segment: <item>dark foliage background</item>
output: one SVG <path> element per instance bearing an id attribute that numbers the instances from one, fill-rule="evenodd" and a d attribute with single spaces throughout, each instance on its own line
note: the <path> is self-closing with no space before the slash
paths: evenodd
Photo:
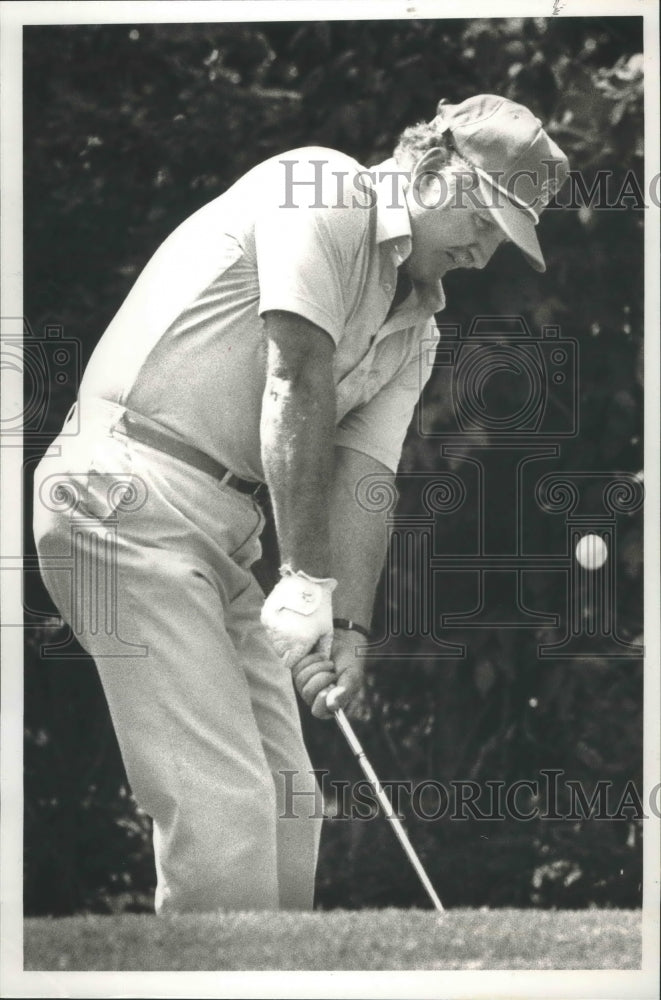
<path id="1" fill-rule="evenodd" d="M 600 168 L 612 171 L 614 193 L 632 170 L 642 186 L 642 20 L 633 17 L 482 20 L 28 27 L 24 39 L 25 314 L 36 337 L 52 323 L 80 343 L 83 363 L 152 251 L 180 221 L 264 157 L 313 142 L 345 150 L 370 166 L 389 155 L 402 127 L 431 116 L 441 95 L 457 102 L 479 91 L 501 93 L 525 103 L 543 118 L 589 184 Z M 641 783 L 642 671 L 640 659 L 607 659 L 596 637 L 585 659 L 538 660 L 537 645 L 563 632 L 563 630 L 446 628 L 443 638 L 467 645 L 465 659 L 438 659 L 429 636 L 394 637 L 369 663 L 370 723 L 360 727 L 367 751 L 383 778 L 502 780 L 538 777 L 540 768 L 558 768 L 590 790 L 598 780 L 611 780 L 615 804 L 629 780 Z M 40 648 L 64 635 L 35 572 L 26 576 L 25 829 L 25 903 L 27 914 L 148 908 L 154 878 L 147 820 L 132 802 L 92 662 L 71 656 L 45 660 Z M 580 435 L 566 442 L 548 471 L 639 471 L 642 465 L 642 333 L 643 215 L 633 198 L 624 210 L 598 211 L 587 206 L 547 212 L 541 230 L 549 271 L 537 276 L 511 247 L 501 250 L 486 272 L 449 274 L 444 322 L 467 324 L 478 314 L 522 315 L 534 331 L 551 322 L 580 341 Z M 447 905 L 639 906 L 642 830 L 632 810 L 616 821 L 407 821 L 410 833 Z M 426 905 L 386 823 L 336 820 L 326 823 L 317 892 L 320 906 Z M 618 518 L 618 628 L 623 639 L 638 640 L 642 629 L 642 519 L 634 513 Z M 459 469 L 460 460 L 440 459 L 439 442 L 411 428 L 403 460 L 398 514 L 420 512 L 420 485 L 405 473 Z M 337 778 L 360 776 L 335 728 L 306 718 L 306 733 L 315 763 Z M 26 450 L 26 496 L 32 468 L 75 397 L 75 379 L 53 384 L 42 437 Z M 442 431 L 450 417 L 451 400 L 445 382 L 434 374 L 423 403 L 427 426 Z M 386 629 L 388 583 L 419 601 L 414 572 L 390 566 L 376 606 L 377 635 Z M 530 582 L 534 609 L 563 610 L 560 574 L 543 573 Z M 548 514 L 530 522 L 530 552 L 551 551 L 559 519 Z M 452 544 L 469 546 L 474 526 L 467 510 L 452 519 Z M 489 513 L 492 525 L 511 516 L 507 502 Z M 261 572 L 268 580 L 275 556 L 271 538 Z M 441 517 L 438 524 L 440 550 L 450 537 Z M 599 497 L 588 497 L 587 512 L 601 513 Z M 27 510 L 26 548 L 32 551 Z"/>

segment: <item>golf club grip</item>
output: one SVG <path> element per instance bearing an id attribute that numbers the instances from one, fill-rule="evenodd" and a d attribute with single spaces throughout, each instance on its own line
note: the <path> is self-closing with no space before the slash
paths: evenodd
<path id="1" fill-rule="evenodd" d="M 381 785 L 343 709 L 339 708 L 334 711 L 336 720 L 363 772 L 372 786 L 382 807 L 410 861 L 434 906 L 437 911 L 443 912 L 444 908 L 415 851 L 399 819 L 396 814 L 388 797 Z"/>

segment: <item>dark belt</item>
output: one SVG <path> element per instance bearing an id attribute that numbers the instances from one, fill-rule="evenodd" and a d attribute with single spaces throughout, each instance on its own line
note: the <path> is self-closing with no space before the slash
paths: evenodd
<path id="1" fill-rule="evenodd" d="M 265 484 L 243 479 L 233 474 L 226 467 L 204 452 L 191 445 L 155 428 L 135 414 L 126 411 L 114 426 L 113 430 L 120 432 L 134 440 L 180 460 L 209 475 L 241 493 L 255 496 L 261 491 L 266 489 Z"/>

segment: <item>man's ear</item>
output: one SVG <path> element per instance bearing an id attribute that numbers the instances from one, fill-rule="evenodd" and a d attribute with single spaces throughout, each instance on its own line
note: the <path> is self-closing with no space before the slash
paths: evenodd
<path id="1" fill-rule="evenodd" d="M 446 164 L 447 160 L 447 153 L 440 147 L 433 147 L 425 151 L 414 165 L 412 173 L 413 177 L 427 171 L 432 172 L 440 172 Z"/>
<path id="2" fill-rule="evenodd" d="M 412 170 L 411 182 L 421 203 L 427 207 L 435 207 L 444 202 L 448 196 L 447 183 L 443 172 L 447 162 L 447 153 L 439 147 L 431 147 L 415 163 Z"/>

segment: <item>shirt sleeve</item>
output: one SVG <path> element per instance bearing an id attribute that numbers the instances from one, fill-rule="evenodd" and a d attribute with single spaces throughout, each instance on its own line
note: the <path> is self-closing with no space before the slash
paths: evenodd
<path id="1" fill-rule="evenodd" d="M 418 400 L 431 374 L 433 358 L 438 340 L 438 330 L 432 320 L 415 329 L 417 334 L 413 339 L 413 347 L 396 373 L 374 396 L 361 406 L 349 412 L 338 425 L 335 444 L 361 452 L 377 460 L 393 472 L 397 472 L 404 442 Z"/>
<path id="2" fill-rule="evenodd" d="M 337 179 L 330 175 L 320 182 L 320 197 L 311 205 L 305 203 L 305 190 L 291 206 L 265 206 L 258 214 L 255 224 L 255 246 L 260 294 L 258 310 L 260 316 L 270 310 L 289 311 L 302 316 L 326 331 L 338 343 L 344 331 L 347 312 L 346 294 L 359 249 L 369 227 L 369 212 L 362 204 L 338 203 Z"/>

